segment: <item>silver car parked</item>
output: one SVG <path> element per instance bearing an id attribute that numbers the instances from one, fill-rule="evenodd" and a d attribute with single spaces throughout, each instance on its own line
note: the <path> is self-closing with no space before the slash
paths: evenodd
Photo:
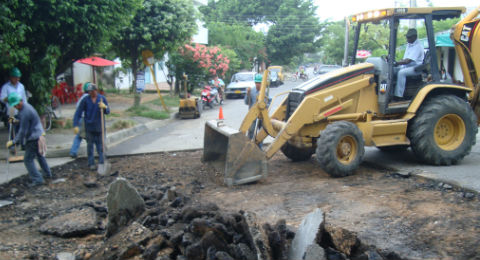
<path id="1" fill-rule="evenodd" d="M 255 72 L 241 72 L 234 74 L 231 79 L 231 81 L 227 86 L 225 91 L 226 97 L 226 98 L 239 97 L 243 97 L 245 96 L 247 87 L 252 87 L 252 89 L 255 85 L 254 80 Z"/>

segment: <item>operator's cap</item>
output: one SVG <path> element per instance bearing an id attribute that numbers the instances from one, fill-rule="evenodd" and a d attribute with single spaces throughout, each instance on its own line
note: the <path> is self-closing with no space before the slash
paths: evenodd
<path id="1" fill-rule="evenodd" d="M 8 104 L 12 107 L 13 107 L 19 104 L 22 99 L 22 97 L 16 92 L 11 92 L 8 96 Z"/>
<path id="2" fill-rule="evenodd" d="M 413 28 L 412 28 L 408 30 L 405 36 L 408 37 L 417 36 L 417 30 Z"/>
<path id="3" fill-rule="evenodd" d="M 94 84 L 90 83 L 87 87 L 87 91 L 90 91 L 97 90 L 97 86 Z"/>

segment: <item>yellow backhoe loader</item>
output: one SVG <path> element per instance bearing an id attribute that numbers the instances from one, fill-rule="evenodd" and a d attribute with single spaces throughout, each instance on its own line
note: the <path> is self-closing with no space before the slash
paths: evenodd
<path id="1" fill-rule="evenodd" d="M 446 61 L 440 57 L 436 47 L 433 21 L 460 17 L 465 11 L 464 7 L 434 8 L 395 8 L 370 11 L 352 16 L 350 20 L 355 29 L 353 47 L 349 61 L 351 65 L 316 77 L 291 90 L 276 110 L 269 116 L 267 105 L 264 100 L 269 72 L 265 71 L 257 103 L 249 110 L 239 130 L 232 129 L 218 121 L 208 121 L 205 128 L 203 161 L 210 162 L 225 174 L 224 183 L 229 186 L 259 180 L 267 175 L 267 160 L 280 150 L 293 161 L 309 160 L 314 153 L 321 168 L 335 178 L 353 174 L 363 159 L 364 146 L 375 146 L 383 150 L 405 149 L 410 146 L 416 157 L 426 163 L 436 165 L 449 165 L 458 163 L 468 154 L 475 143 L 478 130 L 477 121 L 480 117 L 479 100 L 480 40 L 479 7 L 472 11 L 451 29 L 451 38 L 455 47 L 454 56 L 450 61 L 459 63 L 448 68 L 461 68 L 455 74 L 464 78 L 449 82 L 442 81 L 439 64 Z M 403 101 L 392 101 L 397 78 L 395 71 L 396 60 L 401 58 L 401 40 L 409 27 L 415 27 L 421 35 L 426 35 L 425 59 L 415 67 L 416 76 L 408 77 Z M 366 34 L 368 26 L 379 26 L 388 28 L 388 47 L 383 57 L 369 57 L 365 62 L 357 63 L 354 55 L 359 47 L 359 39 Z M 261 128 L 257 130 L 253 141 L 245 136 L 249 128 L 257 119 L 262 121 Z M 256 146 L 268 136 L 274 140 L 263 150 Z"/>

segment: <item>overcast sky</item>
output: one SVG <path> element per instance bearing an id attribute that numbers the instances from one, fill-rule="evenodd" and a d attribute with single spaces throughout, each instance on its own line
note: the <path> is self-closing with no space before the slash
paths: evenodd
<path id="1" fill-rule="evenodd" d="M 377 9 L 394 7 L 395 2 L 408 4 L 411 1 L 405 0 L 366 0 L 362 1 L 358 0 L 314 0 L 317 6 L 317 13 L 320 19 L 323 20 L 329 19 L 333 21 L 342 20 L 345 16 L 349 16 L 360 12 Z M 480 1 L 476 0 L 432 0 L 433 5 L 437 7 L 457 6 L 476 7 L 480 5 Z M 426 7 L 428 2 L 424 0 L 417 0 L 417 7 Z"/>

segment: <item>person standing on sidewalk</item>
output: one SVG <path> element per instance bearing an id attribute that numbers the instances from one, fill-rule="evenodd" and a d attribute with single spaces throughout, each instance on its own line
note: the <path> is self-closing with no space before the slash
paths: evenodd
<path id="1" fill-rule="evenodd" d="M 46 149 L 45 134 L 40 118 L 36 110 L 28 103 L 24 103 L 21 96 L 15 92 L 11 92 L 8 97 L 8 102 L 11 107 L 15 107 L 18 111 L 18 116 L 20 120 L 20 128 L 14 140 L 8 141 L 6 145 L 7 149 L 25 138 L 26 140 L 24 160 L 24 164 L 27 169 L 31 179 L 30 187 L 32 187 L 44 184 L 44 179 L 38 170 L 34 162 L 35 157 L 36 157 L 43 171 L 45 178 L 52 179 L 52 174 L 45 158 Z"/>
<path id="2" fill-rule="evenodd" d="M 7 110 L 11 121 L 18 121 L 13 119 L 14 116 L 18 118 L 15 111 L 13 106 L 8 106 L 8 96 L 12 93 L 18 93 L 21 98 L 24 104 L 28 103 L 25 89 L 24 85 L 20 82 L 21 72 L 17 67 L 11 68 L 9 81 L 2 86 L 0 96 L 1 101 L 7 105 Z M 16 123 L 14 130 L 16 135 L 18 135 L 19 127 Z M 23 145 L 23 140 L 19 143 Z M 13 138 L 13 135 L 10 137 Z"/>
<path id="3" fill-rule="evenodd" d="M 99 160 L 99 164 L 103 164 L 104 160 L 102 144 L 102 127 L 106 126 L 101 124 L 101 113 L 100 109 L 104 109 L 104 114 L 109 114 L 110 112 L 106 98 L 102 95 L 97 93 L 97 86 L 94 84 L 89 84 L 87 88 L 88 93 L 88 97 L 84 98 L 76 110 L 73 123 L 74 127 L 74 133 L 78 135 L 81 116 L 84 112 L 84 122 L 86 133 L 87 145 L 88 165 L 91 171 L 96 169 L 95 163 L 93 147 L 95 144 Z"/>
<path id="4" fill-rule="evenodd" d="M 82 112 L 81 117 L 79 122 L 79 126 L 80 130 L 79 133 L 75 135 L 71 148 L 69 153 L 72 158 L 76 158 L 78 154 L 78 152 L 82 139 L 86 139 L 85 133 L 84 114 Z M 76 109 L 77 109 L 84 98 L 89 96 L 87 91 L 89 84 L 92 84 L 90 82 L 86 82 L 83 86 L 82 91 L 83 89 L 83 94 L 79 100 L 76 105 Z"/>

